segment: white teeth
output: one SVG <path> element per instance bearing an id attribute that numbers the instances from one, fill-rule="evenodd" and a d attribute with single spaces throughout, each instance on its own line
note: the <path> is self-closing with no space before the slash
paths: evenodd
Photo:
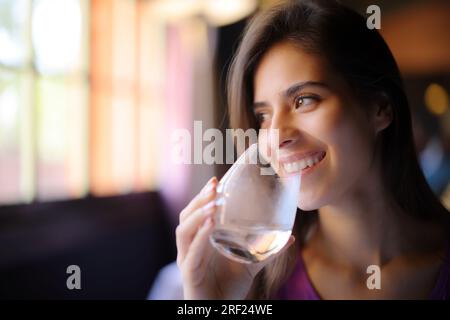
<path id="1" fill-rule="evenodd" d="M 293 166 L 295 165 L 292 163 L 286 163 L 284 167 L 287 172 L 293 172 L 294 170 Z"/>
<path id="2" fill-rule="evenodd" d="M 283 165 L 284 169 L 287 173 L 291 173 L 303 170 L 307 167 L 310 167 L 321 161 L 322 157 L 323 154 L 319 154 L 312 157 L 304 159 L 294 162 L 287 163 Z"/>
<path id="3" fill-rule="evenodd" d="M 307 164 L 305 159 L 301 160 L 297 162 L 298 164 L 298 169 L 301 170 L 302 170 L 307 167 Z"/>

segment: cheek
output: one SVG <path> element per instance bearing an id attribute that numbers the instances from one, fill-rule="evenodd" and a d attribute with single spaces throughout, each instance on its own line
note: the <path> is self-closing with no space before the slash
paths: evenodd
<path id="1" fill-rule="evenodd" d="M 305 122 L 305 127 L 308 126 L 308 131 L 318 140 L 324 143 L 331 154 L 329 160 L 333 166 L 342 165 L 341 161 L 351 164 L 361 157 L 366 158 L 372 149 L 373 143 L 371 136 L 369 122 L 360 107 L 342 102 L 337 99 L 333 99 L 328 104 L 324 104 L 312 118 L 310 122 Z M 344 161 L 349 159 L 354 161 Z"/>
<path id="2" fill-rule="evenodd" d="M 312 119 L 307 129 L 316 140 L 321 142 L 325 146 L 327 153 L 322 167 L 314 176 L 306 177 L 302 180 L 301 197 L 299 207 L 304 210 L 313 210 L 328 204 L 338 198 L 344 193 L 349 190 L 356 180 L 368 170 L 370 161 L 371 153 L 370 143 L 367 126 L 363 117 L 358 113 L 352 112 L 352 109 L 336 104 L 324 105 L 321 111 L 316 114 L 318 118 Z"/>
<path id="3" fill-rule="evenodd" d="M 342 116 L 339 108 L 332 105 L 323 105 L 315 112 L 307 115 L 298 122 L 303 131 L 305 140 L 310 140 L 313 145 L 317 147 L 322 148 L 326 151 L 326 156 L 317 171 L 311 175 L 303 177 L 301 183 L 300 194 L 298 206 L 300 209 L 308 211 L 317 209 L 327 204 L 332 196 L 332 191 L 334 188 L 337 173 L 339 172 L 338 164 L 336 161 L 340 141 L 339 134 L 342 124 Z"/>
<path id="4" fill-rule="evenodd" d="M 367 170 L 371 159 L 373 149 L 370 132 L 369 125 L 364 115 L 358 112 L 343 112 L 332 120 L 329 127 L 334 129 L 329 134 L 329 145 L 333 153 L 330 159 L 337 174 L 352 177 L 359 174 L 360 175 L 363 170 Z"/>

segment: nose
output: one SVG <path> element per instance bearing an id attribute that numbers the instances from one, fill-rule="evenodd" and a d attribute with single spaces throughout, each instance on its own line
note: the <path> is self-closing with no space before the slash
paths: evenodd
<path id="1" fill-rule="evenodd" d="M 286 111 L 280 111 L 273 115 L 271 126 L 272 145 L 276 146 L 280 149 L 285 148 L 292 146 L 296 143 L 299 138 L 299 129 L 295 127 L 294 121 L 294 117 L 290 112 Z M 275 136 L 278 135 L 278 137 Z"/>

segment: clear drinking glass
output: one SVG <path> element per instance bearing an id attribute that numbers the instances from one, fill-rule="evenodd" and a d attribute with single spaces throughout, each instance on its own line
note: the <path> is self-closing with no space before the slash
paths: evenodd
<path id="1" fill-rule="evenodd" d="M 242 263 L 256 263 L 264 260 L 281 250 L 289 239 L 295 219 L 301 180 L 300 174 L 281 178 L 270 166 L 264 168 L 261 164 L 261 155 L 258 151 L 258 145 L 255 143 L 246 150 L 226 173 L 220 181 L 217 187 L 218 196 L 216 200 L 219 205 L 215 218 L 215 228 L 210 237 L 210 242 L 219 252 L 229 258 Z"/>

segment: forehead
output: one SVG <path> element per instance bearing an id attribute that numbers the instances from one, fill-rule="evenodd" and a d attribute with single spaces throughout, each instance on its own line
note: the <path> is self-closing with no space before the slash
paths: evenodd
<path id="1" fill-rule="evenodd" d="M 293 83 L 308 81 L 326 81 L 329 77 L 328 69 L 325 60 L 322 56 L 308 53 L 288 41 L 284 41 L 274 45 L 263 55 L 256 69 L 253 81 L 255 91 L 254 96 L 255 100 L 264 99 L 267 94 L 283 91 Z"/>

